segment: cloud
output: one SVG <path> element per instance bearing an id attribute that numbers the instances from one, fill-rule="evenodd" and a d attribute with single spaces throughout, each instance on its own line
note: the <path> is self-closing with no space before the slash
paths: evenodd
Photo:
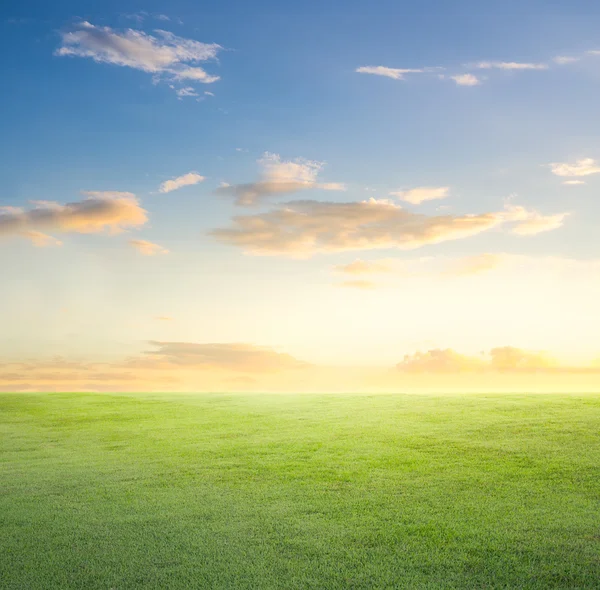
<path id="1" fill-rule="evenodd" d="M 108 27 L 98 27 L 86 21 L 82 21 L 73 26 L 71 30 L 62 33 L 62 44 L 54 53 L 58 56 L 64 56 L 90 58 L 97 62 L 132 68 L 151 74 L 157 79 L 164 77 L 171 80 L 192 80 L 203 83 L 212 83 L 220 80 L 218 76 L 211 75 L 195 64 L 215 59 L 221 48 L 218 44 L 208 44 L 193 40 L 179 37 L 168 31 L 156 30 L 154 36 L 138 30 L 128 29 L 120 32 Z"/>
<path id="2" fill-rule="evenodd" d="M 578 185 L 585 185 L 586 183 L 585 181 L 579 180 L 568 180 L 570 181 L 565 181 L 561 184 L 566 185 L 573 185 L 571 186 Z"/>
<path id="3" fill-rule="evenodd" d="M 391 272 L 391 266 L 385 262 L 375 261 L 374 262 L 358 259 L 353 262 L 345 265 L 334 266 L 336 272 L 353 275 L 357 275 L 381 273 Z"/>
<path id="4" fill-rule="evenodd" d="M 389 195 L 397 197 L 401 200 L 409 203 L 417 205 L 427 201 L 447 198 L 449 195 L 449 187 L 418 187 L 409 190 L 392 192 Z"/>
<path id="5" fill-rule="evenodd" d="M 397 80 L 401 80 L 405 79 L 405 74 L 412 73 L 423 73 L 431 70 L 420 68 L 422 69 L 403 69 L 391 68 L 383 66 L 365 66 L 355 69 L 357 73 L 369 74 L 387 77 Z"/>
<path id="6" fill-rule="evenodd" d="M 473 65 L 474 68 L 479 69 L 490 69 L 513 70 L 546 70 L 550 67 L 546 64 L 538 63 L 503 62 L 491 61 L 482 61 Z"/>
<path id="7" fill-rule="evenodd" d="M 451 263 L 450 268 L 443 274 L 454 276 L 468 276 L 481 274 L 497 268 L 505 261 L 505 255 L 488 253 L 481 254 L 467 257 L 455 261 Z"/>
<path id="8" fill-rule="evenodd" d="M 260 214 L 234 217 L 232 228 L 214 230 L 210 233 L 219 241 L 240 247 L 250 253 L 262 255 L 283 255 L 295 257 L 306 257 L 317 253 L 386 248 L 413 249 L 426 245 L 472 236 L 502 224 L 506 221 L 504 212 L 457 216 L 428 216 L 410 212 L 390 202 L 372 199 L 364 202 L 339 202 L 295 201 L 265 213 Z"/>
<path id="9" fill-rule="evenodd" d="M 168 316 L 158 316 L 154 318 L 154 319 L 158 321 L 169 322 L 175 321 L 174 320 L 172 317 Z"/>
<path id="10" fill-rule="evenodd" d="M 129 239 L 129 244 L 142 254 L 146 256 L 152 256 L 160 254 L 167 254 L 170 252 L 159 245 L 145 240 L 137 239 Z"/>
<path id="11" fill-rule="evenodd" d="M 353 280 L 349 281 L 345 281 L 337 285 L 345 288 L 350 288 L 366 290 L 370 290 L 376 287 L 376 283 L 366 280 Z"/>
<path id="12" fill-rule="evenodd" d="M 479 371 L 485 368 L 485 361 L 477 357 L 471 357 L 460 354 L 451 349 L 434 349 L 427 352 L 417 352 L 411 355 L 405 355 L 404 358 L 396 367 L 399 371 L 406 372 L 450 373 L 457 373 L 465 371 Z"/>
<path id="13" fill-rule="evenodd" d="M 581 57 L 563 56 L 557 56 L 553 58 L 553 60 L 556 64 L 563 65 L 574 63 L 580 61 Z"/>
<path id="14" fill-rule="evenodd" d="M 343 183 L 317 183 L 317 177 L 324 167 L 324 163 L 300 158 L 288 161 L 282 160 L 279 155 L 267 152 L 257 161 L 261 169 L 261 176 L 259 181 L 251 183 L 232 185 L 225 183 L 215 190 L 215 194 L 235 198 L 235 204 L 242 206 L 251 206 L 257 204 L 263 199 L 269 197 L 290 194 L 304 190 L 319 189 L 323 190 L 340 191 L 347 190 Z"/>
<path id="15" fill-rule="evenodd" d="M 181 99 L 185 97 L 198 97 L 199 95 L 194 88 L 189 86 L 181 88 L 176 88 L 172 85 L 169 86 L 173 89 L 174 89 L 178 97 Z"/>
<path id="16" fill-rule="evenodd" d="M 167 342 L 153 341 L 149 343 L 158 349 L 146 352 L 146 359 L 153 359 L 173 365 L 184 367 L 207 367 L 245 372 L 271 372 L 284 370 L 305 368 L 310 365 L 284 353 L 279 353 L 268 347 L 239 343 L 216 343 L 206 344 L 179 342 Z"/>
<path id="17" fill-rule="evenodd" d="M 517 222 L 513 228 L 512 232 L 519 235 L 535 235 L 544 232 L 560 228 L 564 223 L 565 219 L 570 215 L 566 212 L 552 215 L 544 215 L 534 210 L 529 210 L 522 206 L 508 205 L 506 207 L 507 212 L 505 215 L 506 220 L 510 222 Z"/>
<path id="18" fill-rule="evenodd" d="M 33 209 L 9 208 L 0 209 L 0 235 L 10 236 L 21 235 L 27 232 L 43 232 L 49 231 L 63 233 L 118 233 L 129 228 L 143 226 L 147 221 L 147 213 L 132 193 L 111 191 L 83 191 L 87 198 L 81 201 L 64 204 L 46 201 L 33 201 Z"/>
<path id="19" fill-rule="evenodd" d="M 481 83 L 480 79 L 476 76 L 472 74 L 467 73 L 459 75 L 451 76 L 449 77 L 455 81 L 457 85 L 462 86 L 473 86 L 480 85 Z"/>
<path id="20" fill-rule="evenodd" d="M 197 184 L 204 181 L 205 177 L 195 172 L 190 172 L 183 175 L 166 181 L 162 183 L 159 188 L 159 193 L 168 193 L 183 187 Z"/>
<path id="21" fill-rule="evenodd" d="M 578 177 L 591 175 L 600 173 L 600 167 L 593 158 L 584 158 L 572 163 L 563 163 L 559 162 L 551 163 L 549 165 L 553 174 L 563 177 Z"/>
<path id="22" fill-rule="evenodd" d="M 54 237 L 35 230 L 26 230 L 21 233 L 22 236 L 28 239 L 37 247 L 61 246 L 62 242 Z M 0 214 L 1 217 L 1 211 Z"/>
<path id="23" fill-rule="evenodd" d="M 559 364 L 545 353 L 525 351 L 514 347 L 506 346 L 504 347 L 495 348 L 490 351 L 491 360 L 490 364 L 493 369 L 501 371 L 536 371 L 556 368 Z"/>
<path id="24" fill-rule="evenodd" d="M 509 346 L 494 348 L 486 356 L 477 357 L 460 354 L 451 349 L 435 349 L 424 352 L 417 352 L 411 355 L 405 355 L 403 360 L 397 364 L 397 370 L 404 372 L 444 373 L 479 372 L 483 371 L 506 372 L 553 372 L 558 371 L 577 372 L 594 370 L 589 367 L 560 367 L 557 362 L 544 352 L 532 352 Z"/>

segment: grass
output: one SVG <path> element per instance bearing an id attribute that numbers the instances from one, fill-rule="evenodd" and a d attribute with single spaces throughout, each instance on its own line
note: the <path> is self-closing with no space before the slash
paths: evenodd
<path id="1" fill-rule="evenodd" d="M 534 395 L 418 396 L 390 395 L 209 395 L 1 394 L 0 405 L 0 589 L 260 589 L 491 588 L 588 589 L 600 587 L 600 396 Z"/>

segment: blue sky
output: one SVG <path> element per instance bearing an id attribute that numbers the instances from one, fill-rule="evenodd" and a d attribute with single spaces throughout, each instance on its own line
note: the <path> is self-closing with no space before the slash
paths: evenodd
<path id="1" fill-rule="evenodd" d="M 419 347 L 450 348 L 474 352 L 502 344 L 553 351 L 561 357 L 588 359 L 600 352 L 595 340 L 600 319 L 596 310 L 598 249 L 600 122 L 596 116 L 600 78 L 600 6 L 595 2 L 400 2 L 326 2 L 101 2 L 12 3 L 0 9 L 0 66 L 6 91 L 0 95 L 2 142 L 0 207 L 31 209 L 33 200 L 66 204 L 91 199 L 133 199 L 148 218 L 121 228 L 69 229 L 52 221 L 41 228 L 29 219 L 25 233 L 7 229 L 1 237 L 0 259 L 5 277 L 0 318 L 10 328 L 0 353 L 13 358 L 75 354 L 108 357 L 139 352 L 148 340 L 196 342 L 247 342 L 278 348 L 316 363 L 387 366 Z M 238 231 L 239 216 L 265 224 L 286 202 L 322 222 L 321 203 L 354 204 L 377 198 L 384 216 L 400 208 L 423 219 L 445 215 L 467 224 L 469 215 L 491 216 L 489 226 L 460 237 L 421 238 L 407 248 L 409 224 L 386 243 L 387 226 L 352 243 L 339 232 L 334 242 L 308 247 L 306 228 L 277 226 L 279 243 L 257 253 L 257 235 L 243 237 L 245 245 L 213 230 Z M 150 58 L 136 44 L 127 67 L 88 44 L 95 34 L 102 45 L 111 39 L 155 40 Z M 214 59 L 182 60 L 157 65 L 165 45 L 182 52 L 192 42 L 218 45 Z M 233 194 L 293 175 L 295 190 L 267 190 L 252 207 L 235 205 Z M 201 175 L 203 181 L 160 193 L 161 183 L 190 173 Z M 438 188 L 444 196 L 411 203 L 408 190 Z M 376 265 L 358 277 L 343 268 L 358 258 Z M 473 277 L 456 282 L 448 268 L 474 268 Z M 208 84 L 185 73 L 192 66 L 195 76 L 220 77 Z M 289 232 L 302 234 L 296 244 L 286 242 Z M 376 277 L 381 259 L 391 268 Z M 498 294 L 508 283 L 514 288 L 502 299 Z M 385 69 L 359 73 L 362 67 Z"/>

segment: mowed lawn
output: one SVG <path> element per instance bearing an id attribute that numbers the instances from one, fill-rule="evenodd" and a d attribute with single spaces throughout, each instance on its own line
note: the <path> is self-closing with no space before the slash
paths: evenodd
<path id="1" fill-rule="evenodd" d="M 425 588 L 600 588 L 600 396 L 588 395 L 312 395 L 0 394 L 0 588 L 21 590 L 165 588 L 280 589 Z"/>

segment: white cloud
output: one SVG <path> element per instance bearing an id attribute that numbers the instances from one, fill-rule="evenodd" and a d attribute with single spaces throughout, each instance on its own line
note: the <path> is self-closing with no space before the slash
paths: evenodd
<path id="1" fill-rule="evenodd" d="M 405 78 L 405 74 L 412 73 L 423 73 L 427 71 L 426 69 L 405 69 L 391 68 L 383 66 L 364 66 L 356 69 L 355 72 L 360 73 L 369 74 L 387 77 L 398 80 L 402 80 Z"/>
<path id="2" fill-rule="evenodd" d="M 449 187 L 418 187 L 409 190 L 392 192 L 389 194 L 406 202 L 417 205 L 427 201 L 447 198 L 449 195 Z"/>
<path id="3" fill-rule="evenodd" d="M 516 224 L 513 228 L 512 232 L 519 235 L 536 235 L 540 233 L 560 228 L 569 214 L 567 212 L 551 215 L 544 215 L 534 210 L 530 210 L 524 207 L 510 204 L 506 206 L 505 220 L 509 222 L 515 222 Z"/>
<path id="4" fill-rule="evenodd" d="M 482 84 L 480 80 L 477 76 L 468 73 L 460 75 L 450 76 L 451 79 L 455 81 L 457 85 L 462 86 L 474 86 Z"/>
<path id="5" fill-rule="evenodd" d="M 197 97 L 199 96 L 195 89 L 192 87 L 185 87 L 177 89 L 172 86 L 171 86 L 175 91 L 177 95 L 180 99 L 184 97 Z"/>
<path id="6" fill-rule="evenodd" d="M 190 172 L 184 175 L 162 182 L 159 188 L 159 192 L 166 193 L 176 190 L 185 186 L 194 185 L 204 181 L 205 177 L 195 172 Z"/>
<path id="7" fill-rule="evenodd" d="M 475 64 L 472 66 L 478 69 L 490 69 L 513 70 L 545 70 L 549 68 L 548 64 L 538 63 L 503 62 L 482 61 Z"/>
<path id="8" fill-rule="evenodd" d="M 137 250 L 142 254 L 146 256 L 153 256 L 159 254 L 166 254 L 170 252 L 161 246 L 157 244 L 150 242 L 146 240 L 136 239 L 129 240 L 129 244 Z"/>
<path id="9" fill-rule="evenodd" d="M 257 161 L 262 170 L 260 180 L 255 182 L 235 185 L 224 183 L 216 190 L 216 194 L 234 197 L 237 205 L 248 206 L 254 205 L 266 197 L 289 194 L 304 190 L 319 189 L 331 191 L 342 191 L 347 189 L 343 183 L 318 183 L 318 176 L 324 167 L 325 163 L 299 158 L 292 160 L 282 160 L 279 155 L 267 152 Z"/>
<path id="10" fill-rule="evenodd" d="M 193 65 L 214 59 L 222 48 L 216 44 L 208 44 L 193 40 L 179 37 L 168 31 L 156 30 L 154 36 L 138 30 L 128 29 L 120 32 L 107 27 L 98 27 L 86 21 L 82 21 L 74 26 L 72 30 L 62 33 L 62 44 L 54 53 L 59 56 L 66 56 L 90 58 L 97 62 L 132 68 L 153 74 L 156 78 L 165 77 L 172 80 L 191 80 L 203 83 L 211 83 L 217 81 L 220 77 L 208 74 L 203 68 Z"/>
<path id="11" fill-rule="evenodd" d="M 553 60 L 556 64 L 563 65 L 574 63 L 580 61 L 581 57 L 565 56 L 557 56 L 553 58 Z"/>
<path id="12" fill-rule="evenodd" d="M 566 185 L 585 185 L 586 183 L 585 181 L 579 180 L 568 180 L 570 181 L 565 181 L 561 184 Z"/>
<path id="13" fill-rule="evenodd" d="M 576 176 L 574 177 L 586 176 L 600 173 L 600 167 L 593 158 L 585 158 L 579 160 L 574 163 L 553 163 L 549 164 L 553 174 L 563 177 Z"/>

